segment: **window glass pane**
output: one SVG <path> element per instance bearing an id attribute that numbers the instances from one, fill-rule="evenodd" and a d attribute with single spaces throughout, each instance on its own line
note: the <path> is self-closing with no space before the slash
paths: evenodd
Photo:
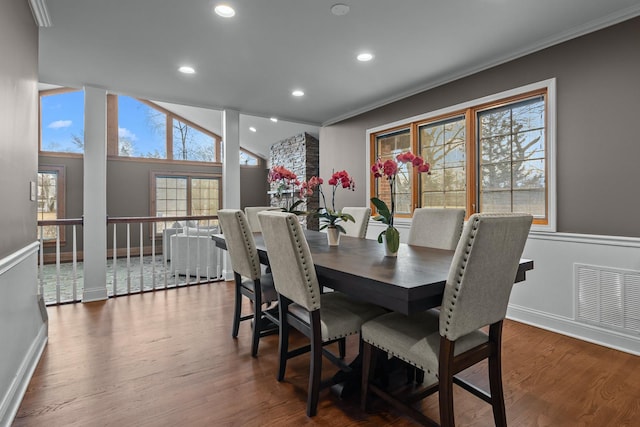
<path id="1" fill-rule="evenodd" d="M 53 220 L 58 219 L 58 173 L 48 171 L 46 172 L 38 172 L 37 205 L 37 220 Z M 57 226 L 45 226 L 43 227 L 38 227 L 38 238 L 44 237 L 45 240 L 56 239 Z"/>
<path id="2" fill-rule="evenodd" d="M 131 97 L 118 95 L 118 151 L 120 156 L 150 158 L 166 159 L 166 115 L 159 111 Z"/>
<path id="3" fill-rule="evenodd" d="M 183 183 L 186 185 L 187 177 L 156 177 L 156 210 L 155 215 L 159 217 L 184 216 L 188 215 L 186 208 L 186 191 L 180 190 L 176 187 Z"/>
<path id="4" fill-rule="evenodd" d="M 173 156 L 174 160 L 186 160 L 210 162 L 215 162 L 215 142 L 214 138 L 174 118 L 173 123 Z"/>
<path id="5" fill-rule="evenodd" d="M 256 157 L 246 152 L 241 150 L 240 153 L 240 163 L 241 165 L 250 166 L 257 166 L 259 163 L 259 159 Z"/>
<path id="6" fill-rule="evenodd" d="M 219 178 L 192 178 L 192 196 L 191 205 L 192 215 L 196 216 L 215 215 L 219 208 Z"/>
<path id="7" fill-rule="evenodd" d="M 539 217 L 546 217 L 546 171 L 545 104 L 543 95 L 478 113 L 480 164 L 480 211 L 486 212 L 491 211 L 503 212 L 510 211 L 527 212 Z"/>
<path id="8" fill-rule="evenodd" d="M 41 108 L 41 150 L 53 152 L 84 153 L 84 91 L 74 91 L 70 92 L 40 96 Z"/>
<path id="9" fill-rule="evenodd" d="M 395 160 L 397 155 L 403 152 L 411 150 L 410 130 L 406 129 L 390 134 L 379 136 L 376 139 L 376 157 L 383 161 L 390 159 Z M 395 214 L 410 214 L 412 211 L 412 203 L 411 199 L 412 189 L 412 169 L 406 164 L 399 163 L 395 186 L 396 197 Z M 376 183 L 376 196 L 382 200 L 391 208 L 391 192 L 389 184 L 384 178 L 379 178 Z"/>
<path id="10" fill-rule="evenodd" d="M 452 118 L 419 126 L 419 138 L 420 154 L 431 167 L 431 175 L 422 174 L 420 178 L 421 190 L 421 207 L 466 207 L 466 147 L 465 143 L 466 133 L 466 121 L 464 115 Z M 449 197 L 448 193 L 455 190 L 456 194 Z M 463 200 L 462 205 L 458 204 L 459 199 Z"/>

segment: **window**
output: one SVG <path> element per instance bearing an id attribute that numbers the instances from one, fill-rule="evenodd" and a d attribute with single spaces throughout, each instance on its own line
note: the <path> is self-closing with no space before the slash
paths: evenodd
<path id="1" fill-rule="evenodd" d="M 38 173 L 37 192 L 37 220 L 54 220 L 64 218 L 64 187 L 65 179 L 63 166 L 40 166 Z M 50 240 L 55 240 L 57 236 L 57 226 L 45 226 L 37 228 L 38 239 L 43 238 L 45 241 Z M 61 237 L 65 237 L 63 232 Z"/>
<path id="2" fill-rule="evenodd" d="M 55 89 L 41 92 L 40 103 L 40 150 L 48 152 L 84 153 L 84 92 L 67 89 Z"/>
<path id="3" fill-rule="evenodd" d="M 148 105 L 128 96 L 117 96 L 117 150 L 110 152 L 123 157 L 136 157 L 162 159 L 167 159 L 166 134 L 166 115 Z M 113 116 L 108 118 L 113 121 Z"/>
<path id="4" fill-rule="evenodd" d="M 239 155 L 240 165 L 243 166 L 259 166 L 261 162 L 260 163 L 260 158 L 252 153 L 249 152 L 241 149 Z"/>
<path id="5" fill-rule="evenodd" d="M 203 216 L 216 215 L 220 206 L 221 196 L 220 198 L 221 181 L 220 177 L 208 176 L 193 176 L 166 174 L 154 174 L 153 181 L 154 188 L 152 192 L 154 199 L 152 216 L 164 217 L 183 216 Z M 158 224 L 158 232 L 162 231 L 164 224 Z"/>
<path id="6" fill-rule="evenodd" d="M 117 139 L 114 131 L 108 137 L 109 154 L 124 157 L 130 157 L 164 159 L 183 161 L 218 162 L 221 142 L 221 137 L 149 101 L 137 99 L 121 95 L 109 95 L 111 105 L 115 104 L 110 110 L 117 109 L 117 118 L 113 113 L 108 119 L 111 129 L 117 129 Z"/>
<path id="7" fill-rule="evenodd" d="M 468 215 L 477 212 L 528 212 L 534 216 L 534 230 L 555 231 L 555 172 L 553 168 L 555 124 L 555 81 L 552 79 L 445 109 L 368 131 L 371 160 L 392 158 L 401 152 L 409 150 L 422 156 L 431 166 L 431 175 L 419 174 L 411 177 L 411 170 L 401 171 L 396 200 L 398 216 L 410 217 L 415 207 L 465 208 Z M 389 202 L 388 186 L 377 187 L 376 181 L 371 179 L 370 194 Z"/>

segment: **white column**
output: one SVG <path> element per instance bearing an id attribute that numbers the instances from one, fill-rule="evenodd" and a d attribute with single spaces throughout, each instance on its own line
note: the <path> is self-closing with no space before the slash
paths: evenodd
<path id="1" fill-rule="evenodd" d="M 239 112 L 234 110 L 224 110 L 222 115 L 224 152 L 223 167 L 223 194 L 222 207 L 240 209 L 240 161 L 239 157 L 240 147 L 239 132 L 240 134 Z M 228 254 L 224 257 L 223 276 L 226 280 L 233 280 L 233 274 Z"/>
<path id="2" fill-rule="evenodd" d="M 84 154 L 83 191 L 83 203 L 84 221 L 83 226 L 84 258 L 84 288 L 82 301 L 87 302 L 107 299 L 106 274 L 107 250 L 107 229 L 106 225 L 107 211 L 106 201 L 107 139 L 106 135 L 107 121 L 106 90 L 85 86 Z"/>

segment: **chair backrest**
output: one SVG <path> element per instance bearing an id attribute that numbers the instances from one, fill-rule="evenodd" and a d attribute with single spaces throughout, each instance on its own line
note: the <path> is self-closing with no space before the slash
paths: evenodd
<path id="1" fill-rule="evenodd" d="M 365 239 L 371 213 L 371 208 L 367 207 L 346 207 L 342 209 L 342 213 L 346 213 L 352 215 L 355 221 L 356 222 L 347 221 L 343 221 L 340 223 L 346 231 L 346 235 Z"/>
<path id="2" fill-rule="evenodd" d="M 231 209 L 223 209 L 218 211 L 218 218 L 223 232 L 230 257 L 233 270 L 242 276 L 255 280 L 261 277 L 260 263 L 252 232 L 249 226 L 245 215 L 241 210 Z"/>
<path id="3" fill-rule="evenodd" d="M 250 229 L 254 232 L 261 232 L 260 224 L 258 218 L 258 212 L 269 210 L 276 210 L 280 212 L 281 208 L 268 206 L 255 206 L 251 207 L 245 207 L 245 213 Z"/>
<path id="4" fill-rule="evenodd" d="M 464 222 L 465 209 L 441 208 L 419 208 L 414 210 L 408 241 L 408 244 L 433 248 L 451 250 L 455 249 L 461 234 Z"/>
<path id="5" fill-rule="evenodd" d="M 530 229 L 533 217 L 528 214 L 474 214 L 469 218 L 455 251 L 444 292 L 440 314 L 440 334 L 452 341 L 484 326 L 492 324 L 504 319 L 510 295 L 516 276 L 520 260 Z"/>
<path id="6" fill-rule="evenodd" d="M 276 291 L 309 311 L 313 311 L 320 308 L 320 290 L 311 254 L 302 228 L 296 215 L 290 213 L 270 211 L 263 211 L 258 214 L 273 276 Z"/>

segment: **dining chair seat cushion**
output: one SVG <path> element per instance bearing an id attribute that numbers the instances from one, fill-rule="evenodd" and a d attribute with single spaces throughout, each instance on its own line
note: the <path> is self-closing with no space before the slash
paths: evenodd
<path id="1" fill-rule="evenodd" d="M 424 385 L 437 383 L 441 337 L 439 331 L 439 321 L 440 314 L 438 310 L 433 309 L 408 316 L 394 312 L 380 316 L 363 324 L 361 334 L 363 340 L 387 352 L 390 356 L 394 356 L 409 363 L 425 372 Z M 455 356 L 472 348 L 488 341 L 488 335 L 480 330 L 476 330 L 458 339 L 455 346 Z"/>
<path id="2" fill-rule="evenodd" d="M 362 324 L 387 312 L 385 309 L 375 305 L 353 300 L 340 292 L 333 292 L 321 295 L 320 313 L 321 333 L 323 342 L 336 339 L 359 333 Z M 310 322 L 310 312 L 300 305 L 293 303 L 289 305 L 289 312 L 298 318 L 308 323 Z"/>
<path id="3" fill-rule="evenodd" d="M 261 275 L 260 282 L 262 290 L 262 303 L 269 303 L 277 300 L 277 293 L 274 285 L 273 278 L 272 274 L 269 273 Z M 243 277 L 242 280 L 242 286 L 246 288 L 255 293 L 254 281 L 251 279 Z"/>

